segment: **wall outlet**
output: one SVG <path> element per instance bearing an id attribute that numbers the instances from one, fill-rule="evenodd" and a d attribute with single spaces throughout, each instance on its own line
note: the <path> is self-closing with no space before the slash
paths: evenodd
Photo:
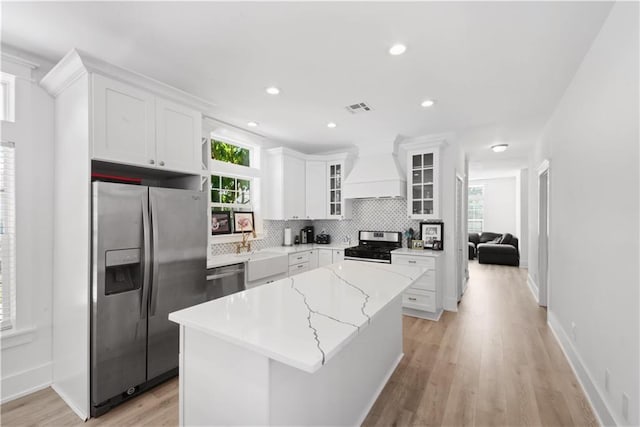
<path id="1" fill-rule="evenodd" d="M 610 390 L 610 373 L 608 369 L 605 370 L 604 383 L 605 389 L 608 393 Z"/>
<path id="2" fill-rule="evenodd" d="M 625 420 L 625 421 L 629 422 L 629 399 L 626 393 L 622 393 L 622 415 Z"/>
<path id="3" fill-rule="evenodd" d="M 575 343 L 577 339 L 576 330 L 576 326 L 575 322 L 572 322 L 571 324 L 571 328 L 572 338 Z"/>

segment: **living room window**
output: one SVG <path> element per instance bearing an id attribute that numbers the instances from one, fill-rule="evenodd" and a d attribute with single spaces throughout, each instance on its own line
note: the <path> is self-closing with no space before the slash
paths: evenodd
<path id="1" fill-rule="evenodd" d="M 468 193 L 468 233 L 482 233 L 484 226 L 484 185 L 470 185 Z"/>

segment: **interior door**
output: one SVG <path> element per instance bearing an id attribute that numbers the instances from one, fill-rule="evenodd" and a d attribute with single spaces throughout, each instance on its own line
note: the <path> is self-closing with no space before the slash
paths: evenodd
<path id="1" fill-rule="evenodd" d="M 152 280 L 149 302 L 147 377 L 151 379 L 178 367 L 179 337 L 179 326 L 168 320 L 168 313 L 199 304 L 206 301 L 206 253 L 208 232 L 207 227 L 207 198 L 205 193 L 192 191 L 161 188 L 149 188 L 149 199 L 151 212 L 153 257 Z"/>
<path id="2" fill-rule="evenodd" d="M 92 254 L 91 355 L 91 399 L 93 407 L 146 381 L 146 342 L 147 336 L 146 307 L 146 293 L 148 289 L 145 273 L 150 273 L 146 256 L 149 252 L 148 206 L 147 187 L 97 182 L 93 184 Z"/>

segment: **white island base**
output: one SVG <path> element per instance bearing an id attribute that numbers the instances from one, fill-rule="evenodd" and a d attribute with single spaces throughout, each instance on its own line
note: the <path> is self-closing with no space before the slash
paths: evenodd
<path id="1" fill-rule="evenodd" d="M 373 316 L 369 324 L 365 326 L 346 343 L 343 348 L 313 374 L 272 359 L 264 355 L 221 339 L 188 326 L 181 325 L 180 346 L 180 424 L 184 426 L 203 425 L 360 425 L 363 421 L 402 357 L 402 302 L 400 294 Z"/>

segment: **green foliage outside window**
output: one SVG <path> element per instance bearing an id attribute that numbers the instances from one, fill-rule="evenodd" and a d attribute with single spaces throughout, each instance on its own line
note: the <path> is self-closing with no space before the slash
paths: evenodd
<path id="1" fill-rule="evenodd" d="M 250 150 L 217 140 L 211 139 L 211 148 L 212 158 L 216 160 L 249 167 L 250 165 Z"/>
<path id="2" fill-rule="evenodd" d="M 250 180 L 238 178 L 213 175 L 211 177 L 211 199 L 212 203 L 244 204 L 248 204 L 251 202 L 250 191 Z"/>

